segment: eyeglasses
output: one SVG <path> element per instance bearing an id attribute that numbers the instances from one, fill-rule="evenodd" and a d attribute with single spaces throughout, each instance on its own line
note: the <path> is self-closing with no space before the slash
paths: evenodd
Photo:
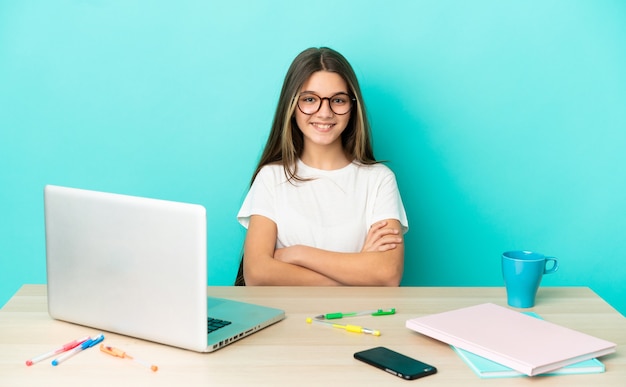
<path id="1" fill-rule="evenodd" d="M 311 115 L 317 113 L 321 108 L 323 100 L 328 100 L 331 111 L 335 114 L 340 115 L 344 115 L 350 112 L 353 102 L 357 100 L 346 93 L 339 93 L 332 96 L 323 98 L 313 93 L 303 93 L 298 98 L 297 106 L 301 112 L 307 115 Z"/>

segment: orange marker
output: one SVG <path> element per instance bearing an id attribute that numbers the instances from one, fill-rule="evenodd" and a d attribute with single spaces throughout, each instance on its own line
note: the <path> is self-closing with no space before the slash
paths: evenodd
<path id="1" fill-rule="evenodd" d="M 110 355 L 121 358 L 127 358 L 132 360 L 150 369 L 155 373 L 158 369 L 157 365 L 151 365 L 148 363 L 141 360 L 135 358 L 129 355 L 125 352 L 117 348 L 116 348 L 102 344 L 101 343 L 100 348 L 101 351 Z"/>

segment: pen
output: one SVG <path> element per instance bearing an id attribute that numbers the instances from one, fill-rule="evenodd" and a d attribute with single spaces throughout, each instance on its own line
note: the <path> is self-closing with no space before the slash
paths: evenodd
<path id="1" fill-rule="evenodd" d="M 68 351 L 76 347 L 84 342 L 89 339 L 89 336 L 69 342 L 56 349 L 40 355 L 26 361 L 26 366 L 30 366 L 38 362 L 46 359 L 54 355 Z"/>
<path id="2" fill-rule="evenodd" d="M 392 315 L 396 313 L 395 307 L 387 310 L 382 309 L 362 311 L 358 312 L 351 312 L 343 313 L 339 312 L 323 314 L 324 315 L 319 315 L 314 318 L 319 319 L 339 319 L 345 317 L 351 317 L 367 315 L 376 316 Z"/>
<path id="3" fill-rule="evenodd" d="M 379 330 L 375 330 L 367 328 L 360 326 L 347 324 L 345 325 L 338 324 L 321 320 L 315 319 L 308 317 L 306 320 L 309 324 L 314 322 L 320 324 L 330 327 L 336 328 L 343 329 L 347 331 L 358 333 L 362 333 L 371 334 L 375 336 L 380 336 L 381 334 Z"/>
<path id="4" fill-rule="evenodd" d="M 55 367 L 72 356 L 83 350 L 90 348 L 104 340 L 104 336 L 105 335 L 101 334 L 92 339 L 90 338 L 82 343 L 78 346 L 61 356 L 53 360 L 51 364 Z"/>
<path id="5" fill-rule="evenodd" d="M 159 368 L 155 365 L 151 365 L 148 363 L 139 359 L 133 357 L 127 354 L 126 352 L 114 347 L 108 346 L 103 345 L 105 344 L 100 344 L 100 351 L 116 357 L 127 358 L 132 360 L 150 369 L 155 373 Z"/>

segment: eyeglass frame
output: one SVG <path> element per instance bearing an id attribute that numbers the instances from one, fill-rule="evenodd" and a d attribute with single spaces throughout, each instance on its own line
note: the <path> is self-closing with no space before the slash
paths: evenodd
<path id="1" fill-rule="evenodd" d="M 296 98 L 296 105 L 298 109 L 301 112 L 306 115 L 312 115 L 317 113 L 321 108 L 323 104 L 324 100 L 328 100 L 328 104 L 329 108 L 334 114 L 339 115 L 345 115 L 351 112 L 354 104 L 357 100 L 356 98 L 349 94 L 344 92 L 340 92 L 335 94 L 330 97 L 322 97 L 315 93 L 311 92 L 300 93 Z M 300 106 L 300 97 L 303 95 L 312 95 L 320 99 L 319 105 L 316 111 L 309 113 L 304 112 Z M 331 99 L 339 95 L 345 95 L 349 97 L 350 107 L 348 111 L 344 113 L 338 113 L 333 110 L 331 102 Z"/>

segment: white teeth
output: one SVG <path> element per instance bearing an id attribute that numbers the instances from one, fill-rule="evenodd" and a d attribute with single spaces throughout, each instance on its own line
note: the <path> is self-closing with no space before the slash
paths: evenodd
<path id="1" fill-rule="evenodd" d="M 313 124 L 317 127 L 321 129 L 329 129 L 333 126 L 330 124 L 324 124 L 326 125 L 320 124 Z"/>

